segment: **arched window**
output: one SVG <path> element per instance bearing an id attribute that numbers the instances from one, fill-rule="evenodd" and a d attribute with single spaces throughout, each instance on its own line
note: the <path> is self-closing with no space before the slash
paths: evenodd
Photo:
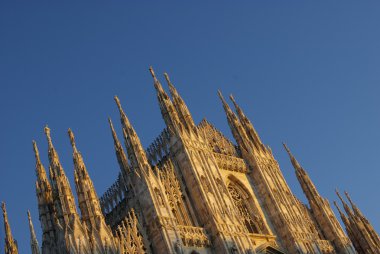
<path id="1" fill-rule="evenodd" d="M 249 210 L 249 206 L 247 203 L 248 200 L 243 197 L 247 195 L 243 195 L 241 188 L 238 188 L 234 183 L 230 182 L 228 185 L 228 191 L 229 191 L 235 205 L 247 229 L 250 233 L 260 233 L 260 230 L 254 218 L 253 219 Z"/>

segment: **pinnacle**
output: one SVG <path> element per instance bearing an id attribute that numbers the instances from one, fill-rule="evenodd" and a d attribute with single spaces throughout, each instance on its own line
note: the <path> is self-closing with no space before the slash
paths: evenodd
<path id="1" fill-rule="evenodd" d="M 70 140 L 70 142 L 73 148 L 74 152 L 77 152 L 76 144 L 75 142 L 75 138 L 73 133 L 71 129 L 69 127 L 68 132 L 68 133 Z"/>
<path id="2" fill-rule="evenodd" d="M 155 73 L 152 66 L 151 67 L 150 65 L 149 70 L 153 78 L 156 78 Z"/>
<path id="3" fill-rule="evenodd" d="M 119 101 L 118 95 L 117 97 L 115 94 L 114 99 L 120 112 L 123 112 L 123 110 L 121 106 L 120 99 Z"/>
<path id="4" fill-rule="evenodd" d="M 2 201 L 2 210 L 5 217 L 7 213 L 6 210 L 6 206 L 4 201 Z"/>
<path id="5" fill-rule="evenodd" d="M 35 155 L 36 161 L 38 162 L 40 161 L 39 152 L 37 145 L 35 140 L 32 140 L 33 148 Z"/>
<path id="6" fill-rule="evenodd" d="M 48 126 L 47 124 L 44 128 L 44 131 L 48 141 L 49 147 L 49 148 L 53 147 L 51 137 L 51 131 L 49 127 Z"/>
<path id="7" fill-rule="evenodd" d="M 288 148 L 285 142 L 282 142 L 283 145 L 288 154 L 291 155 L 290 149 Z"/>

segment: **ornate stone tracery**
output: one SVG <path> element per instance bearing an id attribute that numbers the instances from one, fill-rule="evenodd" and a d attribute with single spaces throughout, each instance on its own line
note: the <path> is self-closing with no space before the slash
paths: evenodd
<path id="1" fill-rule="evenodd" d="M 196 126 L 184 101 L 165 73 L 171 96 L 168 95 L 155 75 L 154 71 L 150 68 L 160 108 L 166 127 L 148 148 L 144 149 L 137 134 L 122 107 L 117 96 L 115 100 L 119 111 L 125 148 L 121 145 L 110 119 L 110 125 L 120 172 L 117 179 L 99 200 L 81 155 L 77 150 L 73 133 L 69 129 L 69 135 L 73 150 L 75 185 L 79 204 L 80 216 L 77 210 L 71 188 L 51 139 L 49 127 L 45 128 L 49 150 L 49 180 L 39 157 L 37 146 L 33 143 L 36 160 L 36 190 L 40 220 L 43 234 L 41 253 L 29 214 L 32 254 L 89 254 L 196 253 L 208 254 L 215 253 L 250 253 L 329 254 L 336 253 L 355 254 L 350 238 L 359 253 L 378 254 L 380 239 L 371 225 L 346 193 L 352 210 L 339 195 L 347 216 L 338 208 L 349 235 L 350 240 L 345 234 L 326 199 L 322 198 L 304 169 L 298 163 L 285 145 L 298 179 L 310 205 L 303 204 L 291 191 L 270 148 L 263 144 L 252 124 L 231 95 L 237 113 L 232 111 L 220 92 L 220 96 L 230 128 L 237 144 L 235 145 L 210 123 L 204 120 Z M 5 254 L 18 254 L 17 245 L 12 236 L 4 204 L 3 209 L 6 235 Z"/>

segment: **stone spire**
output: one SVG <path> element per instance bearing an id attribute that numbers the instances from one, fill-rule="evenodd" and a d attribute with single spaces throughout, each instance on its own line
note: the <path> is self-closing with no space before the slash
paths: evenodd
<path id="1" fill-rule="evenodd" d="M 58 219 L 60 220 L 61 225 L 68 225 L 71 220 L 72 215 L 76 217 L 78 216 L 75 204 L 75 199 L 72 192 L 70 185 L 63 168 L 61 165 L 58 154 L 53 145 L 50 133 L 50 130 L 47 125 L 44 130 L 47 138 L 48 144 L 48 151 L 50 166 L 50 171 L 52 175 L 50 177 L 52 181 L 53 185 L 53 198 L 55 201 Z"/>
<path id="2" fill-rule="evenodd" d="M 230 98 L 234 105 L 236 111 L 238 115 L 239 119 L 241 123 L 245 129 L 248 136 L 255 145 L 257 149 L 265 148 L 258 134 L 250 120 L 248 119 L 241 108 L 236 102 L 233 96 L 234 95 L 230 95 Z"/>
<path id="3" fill-rule="evenodd" d="M 344 213 L 342 211 L 338 205 L 336 201 L 333 202 L 335 206 L 339 213 L 342 220 L 345 225 L 346 229 L 349 228 L 350 224 L 349 220 L 348 219 Z"/>
<path id="4" fill-rule="evenodd" d="M 167 126 L 170 131 L 179 134 L 181 134 L 183 127 L 182 123 L 181 123 L 178 115 L 174 105 L 169 97 L 162 87 L 161 83 L 159 81 L 156 76 L 152 67 L 150 67 L 149 70 L 153 78 L 154 82 L 154 86 L 157 92 L 157 96 L 162 116 Z"/>
<path id="5" fill-rule="evenodd" d="M 179 94 L 174 86 L 171 82 L 168 74 L 164 73 L 165 78 L 168 84 L 170 93 L 173 99 L 173 103 L 180 119 L 182 123 L 189 131 L 193 131 L 196 129 L 195 126 L 192 116 L 187 106 L 182 98 Z"/>
<path id="6" fill-rule="evenodd" d="M 47 177 L 45 169 L 40 159 L 39 152 L 36 142 L 33 139 L 32 144 L 33 142 L 33 148 L 35 156 L 36 162 L 36 173 L 37 179 L 40 184 L 44 183 L 50 186 L 50 184 Z"/>
<path id="7" fill-rule="evenodd" d="M 356 237 L 353 233 L 351 224 L 349 220 L 342 210 L 341 210 L 336 201 L 333 202 L 340 215 L 341 219 L 343 222 L 344 223 L 347 234 L 349 237 L 355 249 L 358 253 L 365 253 L 365 252 L 361 247 L 359 243 L 356 238 Z"/>
<path id="8" fill-rule="evenodd" d="M 74 173 L 75 177 L 75 183 L 79 206 L 81 213 L 81 220 L 85 223 L 91 237 L 100 241 L 93 244 L 92 251 L 94 252 L 98 251 L 105 254 L 105 246 L 109 244 L 109 249 L 110 253 L 116 253 L 116 246 L 114 245 L 112 232 L 108 225 L 106 225 L 105 221 L 93 183 L 89 175 L 81 154 L 78 150 L 76 146 L 74 134 L 71 129 L 68 129 L 68 133 L 73 150 Z"/>
<path id="9" fill-rule="evenodd" d="M 380 247 L 380 243 L 378 234 L 374 230 L 371 224 L 365 219 L 361 218 L 361 212 L 357 214 L 357 212 L 351 210 L 351 209 L 343 199 L 340 195 L 338 191 L 336 192 L 343 205 L 347 215 L 347 219 L 349 222 L 349 226 L 351 235 L 350 237 L 358 253 L 366 253 L 377 254 Z"/>
<path id="10" fill-rule="evenodd" d="M 338 197 L 343 205 L 345 211 L 349 218 L 353 216 L 353 212 L 346 202 L 344 200 L 337 189 L 335 191 Z"/>
<path id="11" fill-rule="evenodd" d="M 56 235 L 55 221 L 56 217 L 53 201 L 53 195 L 52 188 L 50 182 L 47 177 L 45 169 L 43 165 L 40 160 L 39 153 L 36 142 L 33 140 L 33 147 L 35 155 L 36 161 L 36 174 L 37 178 L 36 183 L 36 193 L 38 204 L 39 218 L 41 222 L 42 234 L 42 249 L 44 253 L 54 253 L 54 249 L 55 251 L 57 242 Z"/>
<path id="12" fill-rule="evenodd" d="M 249 139 L 245 130 L 235 113 L 233 112 L 224 98 L 221 92 L 221 91 L 218 90 L 218 95 L 222 103 L 227 119 L 229 125 L 232 133 L 241 150 L 248 151 L 253 151 L 254 146 L 251 140 Z"/>
<path id="13" fill-rule="evenodd" d="M 148 165 L 150 167 L 148 162 L 147 157 L 143 148 L 140 140 L 138 136 L 122 108 L 119 100 L 117 96 L 114 96 L 115 100 L 120 112 L 121 121 L 123 128 L 123 132 L 128 155 L 129 158 L 134 169 L 146 170 Z"/>
<path id="14" fill-rule="evenodd" d="M 376 231 L 375 230 L 372 225 L 369 221 L 363 214 L 359 208 L 357 206 L 352 200 L 348 192 L 346 191 L 345 190 L 345 194 L 350 203 L 355 215 L 362 221 L 364 225 L 371 237 L 375 244 L 380 247 L 380 238 Z"/>
<path id="15" fill-rule="evenodd" d="M 352 200 L 348 192 L 346 190 L 344 193 L 348 200 L 351 205 L 352 208 L 355 214 L 356 215 L 361 217 L 365 217 L 364 216 L 360 210 Z"/>
<path id="16" fill-rule="evenodd" d="M 12 235 L 11 229 L 9 223 L 6 208 L 6 206 L 4 202 L 2 202 L 2 207 L 4 224 L 5 234 L 5 254 L 18 254 L 18 249 L 17 244 Z"/>
<path id="17" fill-rule="evenodd" d="M 284 142 L 283 145 L 288 154 L 292 164 L 295 170 L 297 178 L 301 186 L 303 191 L 310 203 L 313 202 L 318 202 L 322 201 L 322 198 L 318 192 L 314 184 L 307 173 L 301 166 L 293 155 L 290 150 Z"/>
<path id="18" fill-rule="evenodd" d="M 28 210 L 27 212 L 29 225 L 30 235 L 30 242 L 32 254 L 40 254 L 40 250 L 37 239 L 34 228 L 31 217 L 30 211 Z"/>
<path id="19" fill-rule="evenodd" d="M 40 160 L 39 151 L 36 143 L 33 139 L 33 149 L 35 154 L 36 164 L 36 174 L 37 178 L 36 187 L 38 191 L 43 192 L 48 196 L 51 198 L 52 193 L 51 192 L 51 186 L 49 181 L 44 167 Z"/>
<path id="20" fill-rule="evenodd" d="M 75 181 L 78 199 L 80 209 L 82 217 L 82 221 L 86 223 L 88 228 L 90 229 L 96 224 L 95 220 L 97 216 L 102 216 L 102 214 L 98 200 L 98 198 L 91 179 L 90 178 L 82 157 L 81 153 L 77 149 L 74 135 L 71 129 L 68 129 L 68 133 L 73 150 L 73 157 L 74 169 Z"/>
<path id="21" fill-rule="evenodd" d="M 323 233 L 326 238 L 332 243 L 337 253 L 345 254 L 346 253 L 351 254 L 355 253 L 351 244 L 344 232 L 335 215 L 332 210 L 330 205 L 327 199 L 323 198 L 318 192 L 314 184 L 305 170 L 301 166 L 293 155 L 290 150 L 284 142 L 283 145 L 289 156 L 296 173 L 297 178 L 300 184 L 303 191 L 309 202 L 312 213 L 319 228 Z"/>
<path id="22" fill-rule="evenodd" d="M 130 168 L 127 157 L 121 144 L 121 143 L 118 138 L 112 122 L 110 117 L 109 119 L 108 119 L 114 142 L 114 146 L 116 154 L 120 169 L 124 176 L 130 172 Z"/>

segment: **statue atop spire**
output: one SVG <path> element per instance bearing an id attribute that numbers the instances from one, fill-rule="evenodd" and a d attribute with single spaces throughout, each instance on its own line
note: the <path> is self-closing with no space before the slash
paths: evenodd
<path id="1" fill-rule="evenodd" d="M 18 249 L 17 244 L 13 237 L 9 223 L 8 218 L 5 202 L 2 202 L 2 207 L 4 224 L 5 234 L 5 254 L 18 254 Z"/>
<path id="2" fill-rule="evenodd" d="M 31 217 L 31 215 L 29 209 L 27 212 L 29 225 L 30 235 L 30 242 L 32 254 L 40 254 L 40 250 L 37 239 L 34 228 Z"/>

